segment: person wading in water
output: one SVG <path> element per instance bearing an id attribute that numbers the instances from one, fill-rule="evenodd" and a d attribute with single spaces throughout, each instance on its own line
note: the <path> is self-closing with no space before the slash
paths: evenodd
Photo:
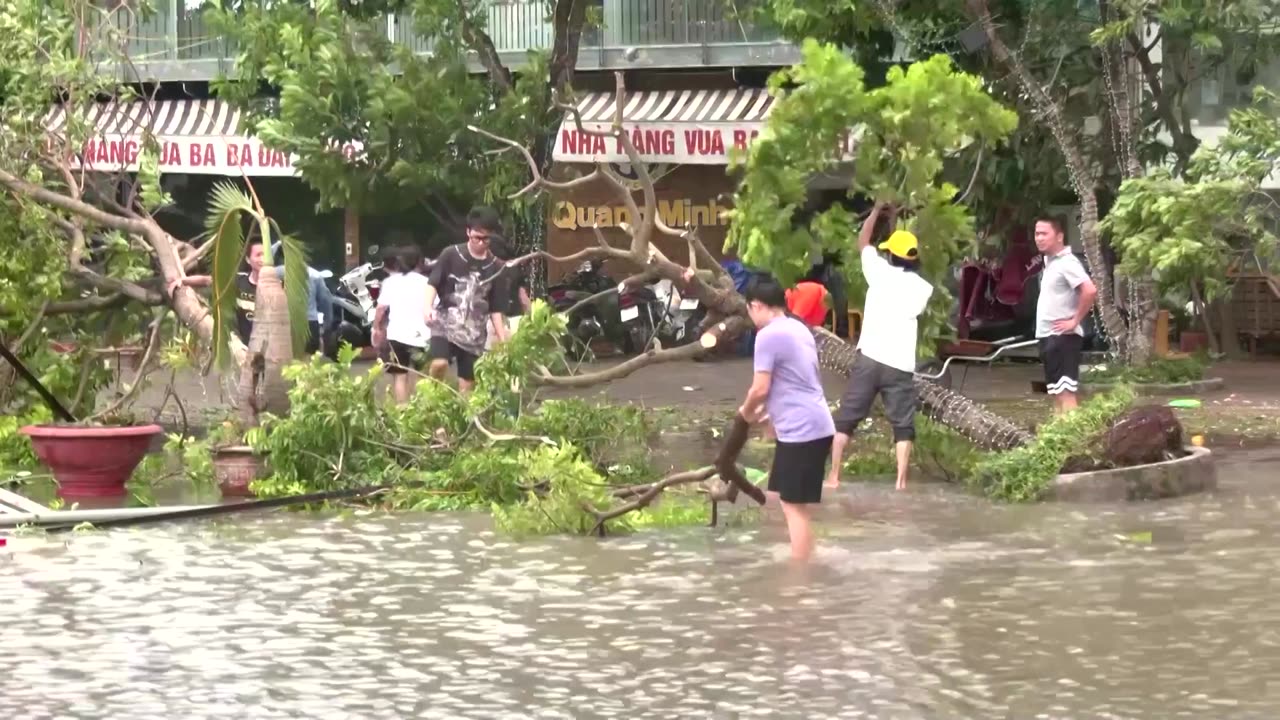
<path id="1" fill-rule="evenodd" d="M 757 277 L 748 284 L 745 292 L 750 318 L 758 330 L 755 344 L 753 381 L 738 412 L 749 423 L 771 423 L 776 437 L 776 449 L 767 489 L 779 495 L 789 531 L 792 560 L 806 562 L 813 552 L 810 506 L 820 503 L 825 469 L 835 429 L 821 382 L 815 340 L 808 326 L 788 313 L 785 292 L 773 278 Z"/>
<path id="2" fill-rule="evenodd" d="M 857 346 L 857 358 L 835 417 L 836 434 L 832 446 L 832 462 L 826 488 L 837 488 L 844 451 L 855 428 L 869 416 L 873 400 L 879 395 L 893 432 L 896 451 L 898 490 L 905 489 L 915 430 L 914 421 L 917 401 L 914 383 L 919 315 L 924 312 L 934 288 L 918 275 L 919 251 L 917 237 L 906 231 L 894 231 L 879 247 L 888 257 L 881 256 L 871 244 L 884 204 L 877 203 L 862 227 L 858 241 L 863 273 L 868 285 L 864 310 L 864 322 Z"/>

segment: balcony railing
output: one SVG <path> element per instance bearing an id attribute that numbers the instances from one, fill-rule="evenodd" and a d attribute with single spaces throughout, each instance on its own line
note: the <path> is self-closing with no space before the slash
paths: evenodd
<path id="1" fill-rule="evenodd" d="M 749 22 L 746 13 L 758 0 L 597 0 L 603 19 L 602 26 L 589 28 L 582 36 L 578 68 L 586 70 L 638 67 L 661 68 L 712 66 L 786 65 L 799 59 L 797 48 L 782 40 L 776 30 Z M 208 80 L 229 69 L 236 53 L 233 45 L 206 26 L 198 3 L 181 0 L 157 0 L 158 11 L 147 18 L 130 17 L 126 44 L 137 73 L 151 80 Z M 488 12 L 487 31 L 501 56 L 513 69 L 521 67 L 529 50 L 550 49 L 554 35 L 544 0 L 494 0 Z M 430 53 L 431 40 L 417 34 L 409 16 L 385 18 L 388 37 L 421 53 Z"/>

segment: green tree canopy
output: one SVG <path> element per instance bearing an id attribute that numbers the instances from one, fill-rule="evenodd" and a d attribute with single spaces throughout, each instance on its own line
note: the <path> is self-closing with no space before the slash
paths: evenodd
<path id="1" fill-rule="evenodd" d="M 1280 169 L 1280 119 L 1277 114 L 1277 97 L 1259 90 L 1253 106 L 1232 111 L 1228 132 L 1216 145 L 1199 148 L 1184 177 L 1176 177 L 1166 169 L 1157 170 L 1144 177 L 1127 180 L 1103 226 L 1123 255 L 1122 270 L 1131 275 L 1153 275 L 1164 289 L 1185 289 L 1194 283 L 1203 287 L 1206 300 L 1221 296 L 1229 286 L 1228 271 L 1232 261 L 1243 253 L 1253 253 L 1265 267 L 1272 263 L 1277 242 L 1275 228 L 1280 216 L 1275 200 L 1261 190 L 1261 183 Z"/>
<path id="2" fill-rule="evenodd" d="M 807 184 L 815 173 L 852 168 L 847 196 L 877 199 L 899 207 L 905 222 L 920 238 L 923 274 L 937 285 L 973 239 L 973 220 L 963 205 L 956 203 L 960 190 L 942 178 L 949 159 L 966 152 L 972 157 L 978 147 L 996 146 L 1015 129 L 1018 116 L 987 95 L 980 78 L 958 71 L 948 58 L 940 55 L 904 68 L 892 68 L 883 87 L 867 88 L 861 68 L 842 50 L 810 40 L 804 44 L 802 63 L 773 77 L 770 90 L 779 96 L 762 133 L 739 163 L 744 172 L 736 198 L 728 242 L 748 265 L 767 269 L 788 285 L 808 271 L 813 248 L 845 255 L 855 305 L 866 291 L 853 245 L 861 223 L 846 205 L 837 204 L 802 224 L 796 217 L 808 200 Z M 948 293 L 939 287 L 923 327 L 927 348 L 943 327 L 952 302 Z M 846 137 L 854 144 L 851 154 L 844 150 Z"/>
<path id="3" fill-rule="evenodd" d="M 577 40 L 586 17 L 584 4 L 563 1 L 552 4 L 557 33 L 551 53 L 533 52 L 524 71 L 515 75 L 502 65 L 485 30 L 484 2 L 443 3 L 430 1 L 383 3 L 377 10 L 402 10 L 420 36 L 430 39 L 431 53 L 419 53 L 409 46 L 388 41 L 385 22 L 367 8 L 330 0 L 319 0 L 309 7 L 289 2 L 267 2 L 246 7 L 212 8 L 208 13 L 212 26 L 237 42 L 236 72 L 217 85 L 218 94 L 247 112 L 247 128 L 271 148 L 295 154 L 301 177 L 319 193 L 324 208 L 355 206 L 366 212 L 424 207 L 444 224 L 458 224 L 468 205 L 481 201 L 500 205 L 527 180 L 524 164 L 512 154 L 496 154 L 465 127 L 474 123 L 520 141 L 546 163 L 544 144 L 555 123 L 550 102 L 552 85 L 567 86 L 573 71 L 564 58 L 577 55 Z M 467 62 L 477 56 L 486 73 L 474 74 Z"/>

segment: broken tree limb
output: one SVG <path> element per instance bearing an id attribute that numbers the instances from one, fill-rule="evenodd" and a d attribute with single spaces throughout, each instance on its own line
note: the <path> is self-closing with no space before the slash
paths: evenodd
<path id="1" fill-rule="evenodd" d="M 675 486 L 706 481 L 716 474 L 715 467 L 705 467 L 700 469 L 672 474 L 650 485 L 641 492 L 635 495 L 631 501 L 619 506 L 603 510 L 598 509 L 588 503 L 583 502 L 583 509 L 595 517 L 596 522 L 591 531 L 601 537 L 605 536 L 605 522 L 648 506 L 666 489 Z"/>
<path id="2" fill-rule="evenodd" d="M 724 496 L 727 502 L 734 502 L 739 491 L 744 492 L 759 504 L 764 506 L 766 499 L 764 491 L 749 481 L 738 468 L 737 461 L 748 440 L 751 426 L 741 414 L 735 414 L 714 465 L 720 478 L 729 484 Z"/>

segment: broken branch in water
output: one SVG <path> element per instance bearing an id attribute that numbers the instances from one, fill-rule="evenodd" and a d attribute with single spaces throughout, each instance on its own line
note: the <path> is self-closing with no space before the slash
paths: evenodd
<path id="1" fill-rule="evenodd" d="M 619 491 L 634 491 L 630 501 L 622 505 L 604 510 L 600 510 L 584 502 L 583 509 L 594 516 L 596 520 L 591 532 L 601 537 L 605 536 L 605 525 L 608 521 L 648 506 L 665 490 L 670 487 L 706 481 L 717 473 L 714 467 L 705 467 L 700 469 L 672 474 L 654 483 L 636 488 L 626 488 Z"/>

